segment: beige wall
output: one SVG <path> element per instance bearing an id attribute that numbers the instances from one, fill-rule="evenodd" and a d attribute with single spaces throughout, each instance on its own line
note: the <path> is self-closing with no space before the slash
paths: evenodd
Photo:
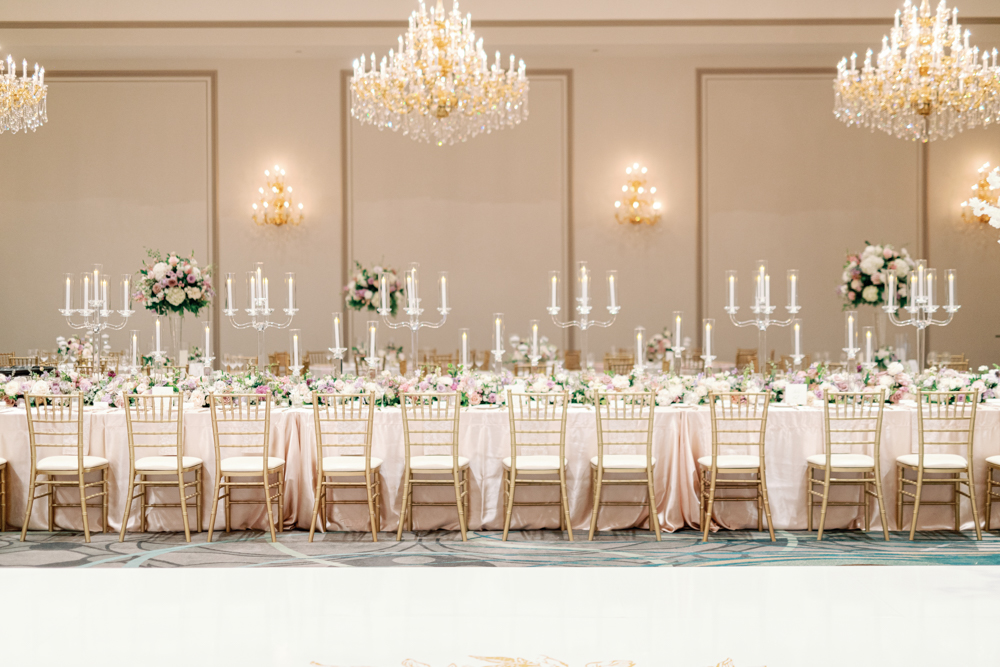
<path id="1" fill-rule="evenodd" d="M 691 325 L 700 304 L 719 321 L 724 317 L 718 292 L 726 267 L 744 269 L 763 252 L 777 271 L 796 260 L 814 300 L 803 311 L 806 352 L 840 348 L 841 310 L 834 296 L 844 252 L 872 239 L 916 248 L 924 194 L 916 145 L 836 124 L 828 78 L 808 76 L 757 82 L 740 76 L 707 84 L 702 117 L 705 165 L 702 205 L 706 231 L 704 295 L 697 292 L 699 212 L 697 72 L 705 68 L 832 67 L 841 55 L 877 41 L 880 30 L 858 42 L 856 27 L 823 27 L 823 43 L 753 43 L 747 27 L 698 33 L 697 49 L 621 44 L 613 47 L 548 46 L 573 41 L 573 29 L 521 31 L 482 31 L 488 43 L 508 52 L 505 34 L 533 69 L 572 70 L 572 95 L 562 101 L 560 77 L 538 78 L 528 124 L 456 147 L 437 148 L 351 123 L 347 181 L 354 245 L 346 256 L 395 263 L 419 261 L 427 274 L 448 269 L 456 292 L 449 324 L 424 340 L 448 349 L 461 326 L 472 327 L 477 345 L 486 340 L 484 313 L 510 312 L 508 331 L 523 330 L 532 314 L 545 322 L 539 277 L 571 256 L 588 260 L 595 270 L 619 269 L 623 309 L 614 327 L 591 334 L 591 349 L 599 354 L 613 345 L 627 345 L 635 325 L 659 330 L 674 310 L 684 310 Z M 103 254 L 132 269 L 141 263 L 143 246 L 185 248 L 207 255 L 206 92 L 198 100 L 170 92 L 137 96 L 151 108 L 139 113 L 125 101 L 89 90 L 84 97 L 113 102 L 108 109 L 79 101 L 71 86 L 52 83 L 49 124 L 31 136 L 0 136 L 4 152 L 0 181 L 19 185 L 0 189 L 3 235 L 20 249 L 0 266 L 0 281 L 9 287 L 40 266 L 55 266 L 1 297 L 8 324 L 0 328 L 0 348 L 42 347 L 67 332 L 55 313 L 62 267 Z M 357 52 L 383 51 L 395 38 L 360 30 L 324 33 L 325 54 L 268 60 L 202 55 L 98 58 L 95 47 L 60 45 L 58 31 L 17 31 L 4 47 L 33 53 L 51 69 L 185 69 L 218 71 L 218 193 L 220 270 L 242 273 L 256 260 L 264 261 L 274 281 L 291 269 L 300 275 L 300 325 L 308 349 L 328 346 L 330 313 L 341 303 L 343 196 L 340 72 Z M 977 364 L 998 358 L 994 296 L 984 287 L 997 280 L 995 229 L 965 229 L 955 218 L 982 161 L 1000 162 L 996 127 L 930 147 L 926 191 L 930 261 L 939 268 L 958 268 L 963 307 L 951 329 L 935 333 L 931 347 L 968 352 Z M 300 228 L 260 229 L 249 220 L 250 203 L 268 165 L 284 166 L 308 217 Z M 625 166 L 641 160 L 665 205 L 663 220 L 654 228 L 622 228 L 612 217 Z M 91 213 L 93 196 L 65 184 L 74 174 L 100 173 L 101 197 L 126 209 L 127 233 L 107 233 L 106 217 Z M 254 336 L 221 326 L 223 352 L 252 352 Z M 720 326 L 720 353 L 731 358 L 735 346 L 753 346 L 753 335 Z M 118 42 L 167 41 L 170 30 L 115 35 Z M 1000 43 L 1000 27 L 978 26 L 975 39 L 982 47 Z M 26 239 L 38 231 L 60 250 L 57 261 Z M 571 199 L 562 202 L 564 155 L 572 152 Z M 57 167 L 64 175 L 54 183 L 29 177 Z M 215 51 L 226 52 L 230 32 L 217 29 Z M 177 227 L 178 211 L 191 209 L 191 228 Z M 287 347 L 284 332 L 269 336 L 269 349 Z M 61 242 L 67 220 L 74 221 L 72 244 Z M 561 248 L 566 223 L 572 224 L 573 245 Z M 127 166 L 114 154 L 132 149 Z"/>

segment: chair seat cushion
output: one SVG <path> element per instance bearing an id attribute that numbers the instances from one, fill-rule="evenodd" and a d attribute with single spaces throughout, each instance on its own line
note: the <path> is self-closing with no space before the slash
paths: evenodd
<path id="1" fill-rule="evenodd" d="M 760 462 L 759 456 L 753 455 L 719 455 L 717 458 L 717 465 L 719 469 L 752 469 L 759 468 Z M 710 468 L 712 464 L 712 456 L 705 456 L 698 459 L 698 464 L 703 467 Z"/>
<path id="2" fill-rule="evenodd" d="M 874 459 L 869 456 L 861 454 L 831 454 L 831 467 L 836 468 L 874 468 Z M 807 457 L 807 462 L 813 465 L 826 467 L 826 454 L 819 454 Z"/>
<path id="3" fill-rule="evenodd" d="M 177 456 L 153 456 L 138 459 L 135 463 L 135 467 L 137 471 L 169 471 L 177 469 Z M 189 456 L 182 456 L 182 466 L 185 470 L 204 464 L 201 458 Z"/>
<path id="4" fill-rule="evenodd" d="M 262 470 L 262 456 L 239 456 L 222 459 L 220 466 L 222 472 L 253 472 Z M 273 470 L 281 467 L 284 463 L 283 459 L 276 457 L 268 457 L 268 469 Z"/>
<path id="5" fill-rule="evenodd" d="M 410 468 L 413 470 L 452 470 L 453 464 L 453 457 L 448 455 L 426 455 L 424 456 L 412 456 L 410 460 Z M 458 468 L 464 468 L 469 465 L 469 461 L 468 457 L 458 456 Z"/>
<path id="6" fill-rule="evenodd" d="M 998 466 L 1000 466 L 1000 455 L 995 455 L 997 456 L 992 456 L 985 459 L 986 463 Z"/>
<path id="7" fill-rule="evenodd" d="M 522 455 L 517 457 L 517 468 L 524 471 L 539 470 L 560 470 L 559 456 L 553 455 Z M 505 457 L 502 462 L 505 469 L 511 468 L 511 457 Z M 563 459 L 563 466 L 567 465 L 568 461 Z"/>
<path id="8" fill-rule="evenodd" d="M 629 455 L 609 455 L 605 454 L 603 458 L 603 465 L 605 469 L 645 469 L 646 465 L 646 456 L 641 454 Z M 598 466 L 598 457 L 594 456 L 591 460 L 591 464 L 594 468 Z M 651 461 L 653 466 L 656 462 L 655 456 Z"/>
<path id="9" fill-rule="evenodd" d="M 326 472 L 358 472 L 363 473 L 365 469 L 365 457 L 360 455 L 345 455 L 341 456 L 329 456 L 323 458 L 323 470 Z M 370 457 L 370 465 L 372 470 L 379 468 L 384 463 L 382 459 L 375 457 Z"/>
<path id="10" fill-rule="evenodd" d="M 934 468 L 939 469 L 963 469 L 967 467 L 967 462 L 965 458 L 959 455 L 953 454 L 925 454 L 924 459 L 924 469 Z M 907 466 L 918 467 L 918 454 L 908 454 L 897 457 L 897 462 Z"/>
<path id="11" fill-rule="evenodd" d="M 6 465 L 7 462 L 5 458 L 0 457 L 0 466 L 2 466 Z"/>
<path id="12" fill-rule="evenodd" d="M 69 455 L 58 455 L 44 458 L 38 461 L 37 468 L 38 472 L 59 471 L 76 471 L 78 466 L 78 457 Z M 83 465 L 85 469 L 95 468 L 108 465 L 109 461 L 105 458 L 94 456 L 83 456 Z"/>

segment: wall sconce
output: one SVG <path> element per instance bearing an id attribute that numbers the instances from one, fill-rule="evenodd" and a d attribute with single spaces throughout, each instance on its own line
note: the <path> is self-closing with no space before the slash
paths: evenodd
<path id="1" fill-rule="evenodd" d="M 637 225 L 642 224 L 653 225 L 660 220 L 661 203 L 652 199 L 656 191 L 656 187 L 648 187 L 645 176 L 647 168 L 635 163 L 631 166 L 626 168 L 627 179 L 626 184 L 622 186 L 623 199 L 615 202 L 616 211 L 615 216 L 619 224 L 629 223 Z"/>
<path id="2" fill-rule="evenodd" d="M 991 215 L 984 207 L 975 205 L 979 202 L 990 205 L 995 209 L 998 203 L 998 196 L 993 184 L 991 184 L 990 163 L 988 162 L 978 169 L 980 176 L 978 183 L 971 188 L 974 193 L 972 198 L 962 203 L 962 217 L 964 221 L 971 223 L 977 222 L 982 223 L 990 223 Z M 993 177 L 996 178 L 997 169 L 993 169 Z M 996 185 L 1000 190 L 1000 181 Z M 975 212 L 979 210 L 979 215 Z"/>
<path id="3" fill-rule="evenodd" d="M 260 200 L 252 205 L 253 210 L 252 219 L 258 225 L 272 225 L 276 226 L 293 225 L 299 225 L 303 219 L 303 206 L 300 202 L 295 208 L 292 201 L 292 188 L 284 183 L 285 170 L 275 164 L 273 175 L 269 169 L 264 171 L 267 181 L 267 190 L 263 187 L 259 188 Z"/>

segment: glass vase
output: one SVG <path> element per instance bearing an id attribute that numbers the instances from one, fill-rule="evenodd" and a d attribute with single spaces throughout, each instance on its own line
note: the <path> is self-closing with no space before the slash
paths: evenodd
<path id="1" fill-rule="evenodd" d="M 167 317 L 169 334 L 168 339 L 168 346 L 166 351 L 170 361 L 168 365 L 180 365 L 180 352 L 183 347 L 182 341 L 183 335 L 183 315 L 178 313 L 172 313 Z"/>

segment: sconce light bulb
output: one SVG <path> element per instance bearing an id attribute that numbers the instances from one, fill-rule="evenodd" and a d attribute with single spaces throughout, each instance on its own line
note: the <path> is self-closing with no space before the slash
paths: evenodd
<path id="1" fill-rule="evenodd" d="M 627 168 L 626 169 L 626 174 L 631 174 L 631 172 L 632 170 L 631 167 Z"/>
<path id="2" fill-rule="evenodd" d="M 634 169 L 638 169 L 639 168 L 639 164 L 638 163 L 634 163 L 632 168 Z"/>
<path id="3" fill-rule="evenodd" d="M 618 208 L 620 208 L 621 203 L 620 201 L 616 201 L 615 203 L 615 207 Z"/>
<path id="4" fill-rule="evenodd" d="M 644 192 L 644 189 L 641 185 L 638 189 L 638 191 L 640 194 Z"/>
<path id="5" fill-rule="evenodd" d="M 269 175 L 269 170 L 265 170 L 265 172 L 264 170 L 265 176 L 269 176 L 270 174 Z"/>
<path id="6" fill-rule="evenodd" d="M 624 185 L 622 187 L 622 191 L 625 192 L 629 191 L 628 190 L 628 186 Z"/>
<path id="7" fill-rule="evenodd" d="M 637 209 L 638 207 L 638 202 L 633 202 L 632 206 L 633 206 L 634 209 Z"/>
<path id="8" fill-rule="evenodd" d="M 655 210 L 656 209 L 660 209 L 661 206 L 659 202 L 655 202 L 653 206 Z"/>
<path id="9" fill-rule="evenodd" d="M 642 166 L 641 173 L 645 174 L 647 172 L 647 168 Z"/>
<path id="10" fill-rule="evenodd" d="M 298 207 L 301 211 L 303 208 L 303 204 L 299 203 L 301 204 L 298 204 Z"/>
<path id="11" fill-rule="evenodd" d="M 655 186 L 650 188 L 650 193 L 653 194 L 655 194 L 656 190 Z"/>
<path id="12" fill-rule="evenodd" d="M 264 191 L 262 186 L 261 188 L 260 186 L 259 191 L 262 195 Z"/>

